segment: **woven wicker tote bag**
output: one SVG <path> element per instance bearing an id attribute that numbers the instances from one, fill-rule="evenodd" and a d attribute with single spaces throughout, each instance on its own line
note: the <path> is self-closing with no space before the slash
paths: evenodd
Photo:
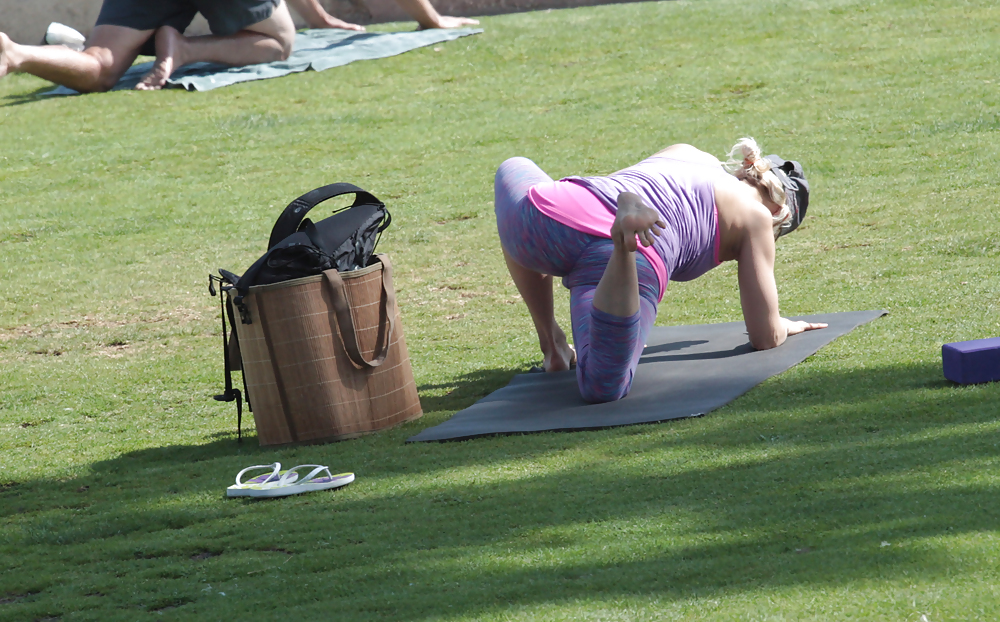
<path id="1" fill-rule="evenodd" d="M 340 273 L 333 269 L 318 275 L 250 288 L 245 300 L 251 323 L 236 322 L 245 380 L 261 446 L 340 440 L 355 437 L 420 417 L 422 413 L 395 298 L 391 265 L 386 255 L 376 255 L 377 261 L 367 268 Z"/>

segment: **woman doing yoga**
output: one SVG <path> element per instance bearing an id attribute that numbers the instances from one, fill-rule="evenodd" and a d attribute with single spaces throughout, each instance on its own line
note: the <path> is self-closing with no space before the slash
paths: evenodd
<path id="1" fill-rule="evenodd" d="M 683 281 L 695 279 L 723 261 L 737 260 L 741 304 L 750 342 L 757 350 L 780 346 L 788 336 L 827 326 L 781 318 L 774 275 L 775 239 L 797 228 L 808 206 L 808 186 L 798 164 L 773 156 L 763 157 L 754 139 L 744 138 L 733 149 L 725 169 L 715 157 L 686 144 L 672 145 L 637 164 L 605 177 L 570 177 L 555 182 L 527 158 L 510 158 L 499 167 L 495 180 L 495 207 L 500 238 L 508 268 L 529 311 L 539 337 L 545 371 L 567 371 L 575 361 L 580 394 L 590 402 L 615 401 L 627 395 L 646 339 L 669 280 Z M 554 318 L 552 276 L 561 276 L 570 296 L 574 350 Z"/>

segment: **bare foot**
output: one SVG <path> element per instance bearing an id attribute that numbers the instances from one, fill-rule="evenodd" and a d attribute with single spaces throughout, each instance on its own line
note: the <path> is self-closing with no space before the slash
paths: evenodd
<path id="1" fill-rule="evenodd" d="M 145 75 L 136 86 L 136 90 L 159 90 L 163 88 L 174 69 L 184 64 L 181 53 L 185 43 L 183 35 L 176 29 L 170 26 L 163 26 L 156 31 L 155 38 L 156 59 L 152 70 Z"/>
<path id="2" fill-rule="evenodd" d="M 4 33 L 0 32 L 0 79 L 8 74 L 16 71 L 16 68 L 11 58 L 11 49 L 17 46 Z"/>
<path id="3" fill-rule="evenodd" d="M 331 16 L 329 16 L 319 28 L 340 29 L 364 32 L 366 30 L 364 26 L 359 25 L 347 22 Z"/>
<path id="4" fill-rule="evenodd" d="M 574 347 L 568 344 L 565 334 L 559 326 L 556 324 L 553 332 L 554 344 L 550 346 L 542 348 L 543 352 L 543 369 L 547 372 L 556 372 L 569 370 L 576 361 L 576 353 Z"/>
<path id="5" fill-rule="evenodd" d="M 633 252 L 637 250 L 636 236 L 640 242 L 647 247 L 653 245 L 653 236 L 659 236 L 666 225 L 659 213 L 645 205 L 639 196 L 628 192 L 624 192 L 619 195 L 616 216 L 610 232 L 616 246 L 623 246 L 626 250 Z"/>
<path id="6" fill-rule="evenodd" d="M 458 28 L 469 25 L 478 25 L 479 21 L 474 19 L 461 17 L 445 16 L 440 16 L 437 23 L 429 25 L 420 25 L 420 30 L 429 29 L 449 29 Z"/>

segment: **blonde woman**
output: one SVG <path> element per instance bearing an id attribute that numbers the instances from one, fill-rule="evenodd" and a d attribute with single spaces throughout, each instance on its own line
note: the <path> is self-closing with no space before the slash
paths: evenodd
<path id="1" fill-rule="evenodd" d="M 685 144 L 672 145 L 637 164 L 605 177 L 570 177 L 555 182 L 528 158 L 510 158 L 499 167 L 495 181 L 495 207 L 500 238 L 508 268 L 529 310 L 539 338 L 545 371 L 563 371 L 575 364 L 581 395 L 590 402 L 614 401 L 627 395 L 646 339 L 669 280 L 682 281 L 695 279 L 723 261 L 736 260 L 742 308 L 751 344 L 759 350 L 780 346 L 789 335 L 827 327 L 823 324 L 791 321 L 780 316 L 773 270 L 776 238 L 797 228 L 808 207 L 808 186 L 799 164 L 771 156 L 764 158 L 754 139 L 744 138 L 735 145 L 725 166 L 709 154 Z M 551 277 L 559 276 L 570 291 L 574 351 L 554 317 Z"/>

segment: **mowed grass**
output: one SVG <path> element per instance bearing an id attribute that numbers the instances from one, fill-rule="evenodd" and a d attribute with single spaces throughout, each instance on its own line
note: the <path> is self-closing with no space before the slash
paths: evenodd
<path id="1" fill-rule="evenodd" d="M 1000 236 L 996 204 L 1000 150 L 1000 9 L 988 2 L 706 0 L 630 4 L 485 18 L 483 34 L 382 60 L 196 94 L 172 91 L 39 99 L 47 83 L 19 74 L 0 83 L 0 620 L 931 620 L 1000 619 L 1000 460 L 999 385 L 956 387 L 941 377 L 941 344 L 1000 335 Z M 592 432 L 489 438 L 457 443 L 405 445 L 406 437 L 448 418 L 540 359 L 529 317 L 502 265 L 492 209 L 492 172 L 507 156 L 530 156 L 553 176 L 612 172 L 674 142 L 688 142 L 721 156 L 742 135 L 755 136 L 766 150 L 803 161 L 813 189 L 808 219 L 795 235 L 780 240 L 776 272 L 785 315 L 882 308 L 891 314 L 836 341 L 802 364 L 703 419 Z M 243 271 L 262 251 L 275 216 L 292 198 L 334 180 L 356 182 L 387 202 L 395 218 L 379 249 L 390 252 L 425 417 L 400 428 L 346 443 L 261 450 L 253 432 L 237 445 L 234 408 L 211 400 L 222 380 L 218 301 L 207 294 L 207 274 L 219 267 Z M 225 499 L 224 490 L 240 467 L 274 461 L 323 464 L 359 477 L 344 490 L 266 502 Z M 735 267 L 726 265 L 691 283 L 673 283 L 660 309 L 660 325 L 740 320 Z M 568 323 L 565 291 L 558 292 L 559 313 Z"/>

